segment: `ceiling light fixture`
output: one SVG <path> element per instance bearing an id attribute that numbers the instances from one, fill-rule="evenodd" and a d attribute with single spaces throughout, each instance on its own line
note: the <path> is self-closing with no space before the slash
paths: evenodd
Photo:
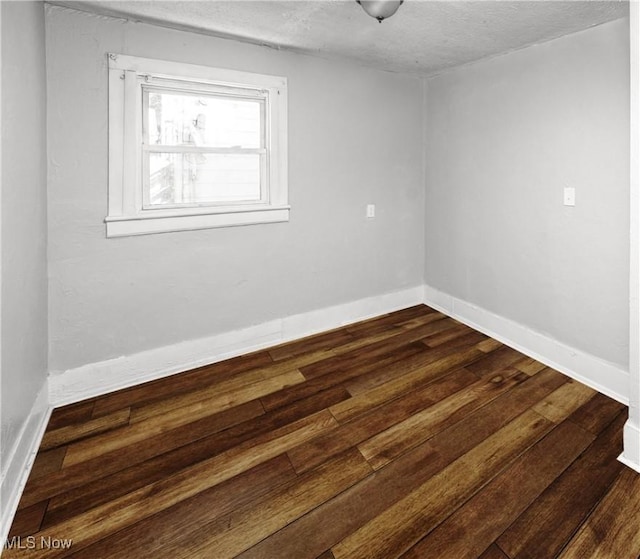
<path id="1" fill-rule="evenodd" d="M 404 0 L 355 0 L 364 10 L 367 14 L 376 19 L 381 23 L 385 19 L 395 14 L 398 9 L 403 3 Z"/>

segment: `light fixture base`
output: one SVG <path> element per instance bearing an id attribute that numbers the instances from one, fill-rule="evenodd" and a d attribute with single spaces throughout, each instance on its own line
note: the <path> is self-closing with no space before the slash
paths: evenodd
<path id="1" fill-rule="evenodd" d="M 355 0 L 363 9 L 367 14 L 376 19 L 379 23 L 395 14 L 399 7 L 403 4 L 404 0 Z"/>

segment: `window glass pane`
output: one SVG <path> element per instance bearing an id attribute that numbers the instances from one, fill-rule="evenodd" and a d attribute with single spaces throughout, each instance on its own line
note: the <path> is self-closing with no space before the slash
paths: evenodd
<path id="1" fill-rule="evenodd" d="M 150 89 L 148 94 L 147 144 L 152 145 L 170 145 L 224 148 L 232 147 L 251 148 L 262 148 L 261 125 L 262 101 L 219 97 L 209 95 L 183 94 L 160 92 Z"/>
<path id="2" fill-rule="evenodd" d="M 167 205 L 219 203 L 260 200 L 260 154 L 199 154 L 149 153 L 149 205 Z"/>

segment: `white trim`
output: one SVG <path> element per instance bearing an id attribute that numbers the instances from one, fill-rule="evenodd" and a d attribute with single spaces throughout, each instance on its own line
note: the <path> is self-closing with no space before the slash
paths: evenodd
<path id="1" fill-rule="evenodd" d="M 640 472 L 640 429 L 629 421 L 627 421 L 624 427 L 623 433 L 624 449 L 622 454 L 618 458 L 619 461 L 637 471 Z"/>
<path id="2" fill-rule="evenodd" d="M 431 287 L 424 285 L 424 303 L 513 348 L 622 403 L 628 406 L 628 394 L 629 374 L 621 368 L 609 362 L 558 341 L 523 325 Z"/>
<path id="3" fill-rule="evenodd" d="M 4 437 L 2 431 L 2 389 L 4 382 L 2 375 L 3 371 L 2 366 L 2 334 L 1 330 L 2 318 L 2 225 L 2 193 L 4 186 L 2 179 L 3 175 L 2 170 L 2 134 L 0 134 L 0 556 L 9 530 L 4 526 L 9 522 L 4 520 L 4 515 L 8 513 L 9 507 L 5 507 L 1 480 L 4 475 L 1 468 L 1 461 L 3 441 Z M 2 126 L 2 105 L 2 88 L 0 83 L 0 130 L 5 130 Z M 2 42 L 0 39 L 0 77 L 2 74 Z M 2 16 L 3 8 L 0 4 L 0 35 L 2 28 Z"/>
<path id="4" fill-rule="evenodd" d="M 259 210 L 250 208 L 239 211 L 223 211 L 217 210 L 211 213 L 195 213 L 187 215 L 139 215 L 133 218 L 119 216 L 105 219 L 108 237 L 117 237 L 212 228 L 283 222 L 289 221 L 289 207 L 265 207 Z"/>
<path id="5" fill-rule="evenodd" d="M 2 497 L 2 509 L 0 513 L 0 541 L 2 545 L 1 550 L 7 537 L 21 497 L 52 411 L 48 397 L 48 385 L 46 381 L 38 394 L 27 419 L 24 423 L 20 432 L 8 454 L 7 467 L 0 480 L 0 493 Z"/>
<path id="6" fill-rule="evenodd" d="M 629 395 L 629 416 L 624 429 L 624 452 L 618 460 L 640 472 L 640 267 L 640 7 L 637 0 L 632 0 L 630 5 L 630 152 L 630 245 L 629 262 L 630 266 L 629 283 L 629 364 L 630 372 Z"/>
<path id="7" fill-rule="evenodd" d="M 242 329 L 145 351 L 135 354 L 86 365 L 62 372 L 52 372 L 49 378 L 49 396 L 51 405 L 55 407 L 79 401 L 138 384 L 250 352 L 405 308 L 422 303 L 423 288 L 419 286 L 395 292 L 366 298 L 317 310 L 290 316 Z"/>
<path id="8" fill-rule="evenodd" d="M 282 318 L 237 330 L 140 352 L 135 354 L 89 364 L 65 371 L 51 372 L 49 379 L 49 397 L 51 405 L 55 407 L 83 400 L 261 349 L 339 327 L 422 303 L 428 305 L 593 388 L 627 405 L 628 373 L 615 365 L 544 335 L 525 326 L 425 285 Z"/>
<path id="9" fill-rule="evenodd" d="M 278 76 L 198 65 L 125 55 L 109 52 L 108 56 L 110 68 L 126 71 L 130 70 L 142 74 L 147 73 L 169 78 L 178 76 L 188 79 L 195 79 L 199 81 L 209 81 L 215 84 L 223 83 L 228 86 L 236 86 L 240 88 L 251 86 L 257 88 L 265 87 L 270 88 L 286 87 L 286 78 Z"/>
<path id="10" fill-rule="evenodd" d="M 285 222 L 289 220 L 288 185 L 287 78 L 239 71 L 115 54 L 111 53 L 108 57 L 109 77 L 109 145 L 108 214 L 106 220 L 106 237 L 113 237 L 264 223 Z M 197 85 L 210 94 L 224 90 L 228 94 L 262 99 L 263 108 L 261 112 L 264 135 L 263 144 L 258 152 L 261 156 L 261 198 L 257 200 L 244 200 L 242 204 L 235 203 L 197 204 L 163 208 L 157 207 L 149 208 L 144 191 L 143 162 L 145 152 L 156 148 L 145 145 L 142 134 L 144 89 L 154 81 L 174 91 L 192 92 Z M 162 152 L 185 152 L 186 146 L 163 146 Z M 188 148 L 189 152 L 217 153 L 220 149 L 208 148 Z M 235 153 L 237 149 L 228 148 L 221 151 Z"/>

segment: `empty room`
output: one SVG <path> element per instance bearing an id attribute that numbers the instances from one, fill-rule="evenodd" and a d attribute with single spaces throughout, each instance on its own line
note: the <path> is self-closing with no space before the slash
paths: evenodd
<path id="1" fill-rule="evenodd" d="M 640 10 L 637 1 L 445 0 L 0 1 L 0 537 L 2 558 L 483 559 L 637 559 L 640 555 Z"/>

